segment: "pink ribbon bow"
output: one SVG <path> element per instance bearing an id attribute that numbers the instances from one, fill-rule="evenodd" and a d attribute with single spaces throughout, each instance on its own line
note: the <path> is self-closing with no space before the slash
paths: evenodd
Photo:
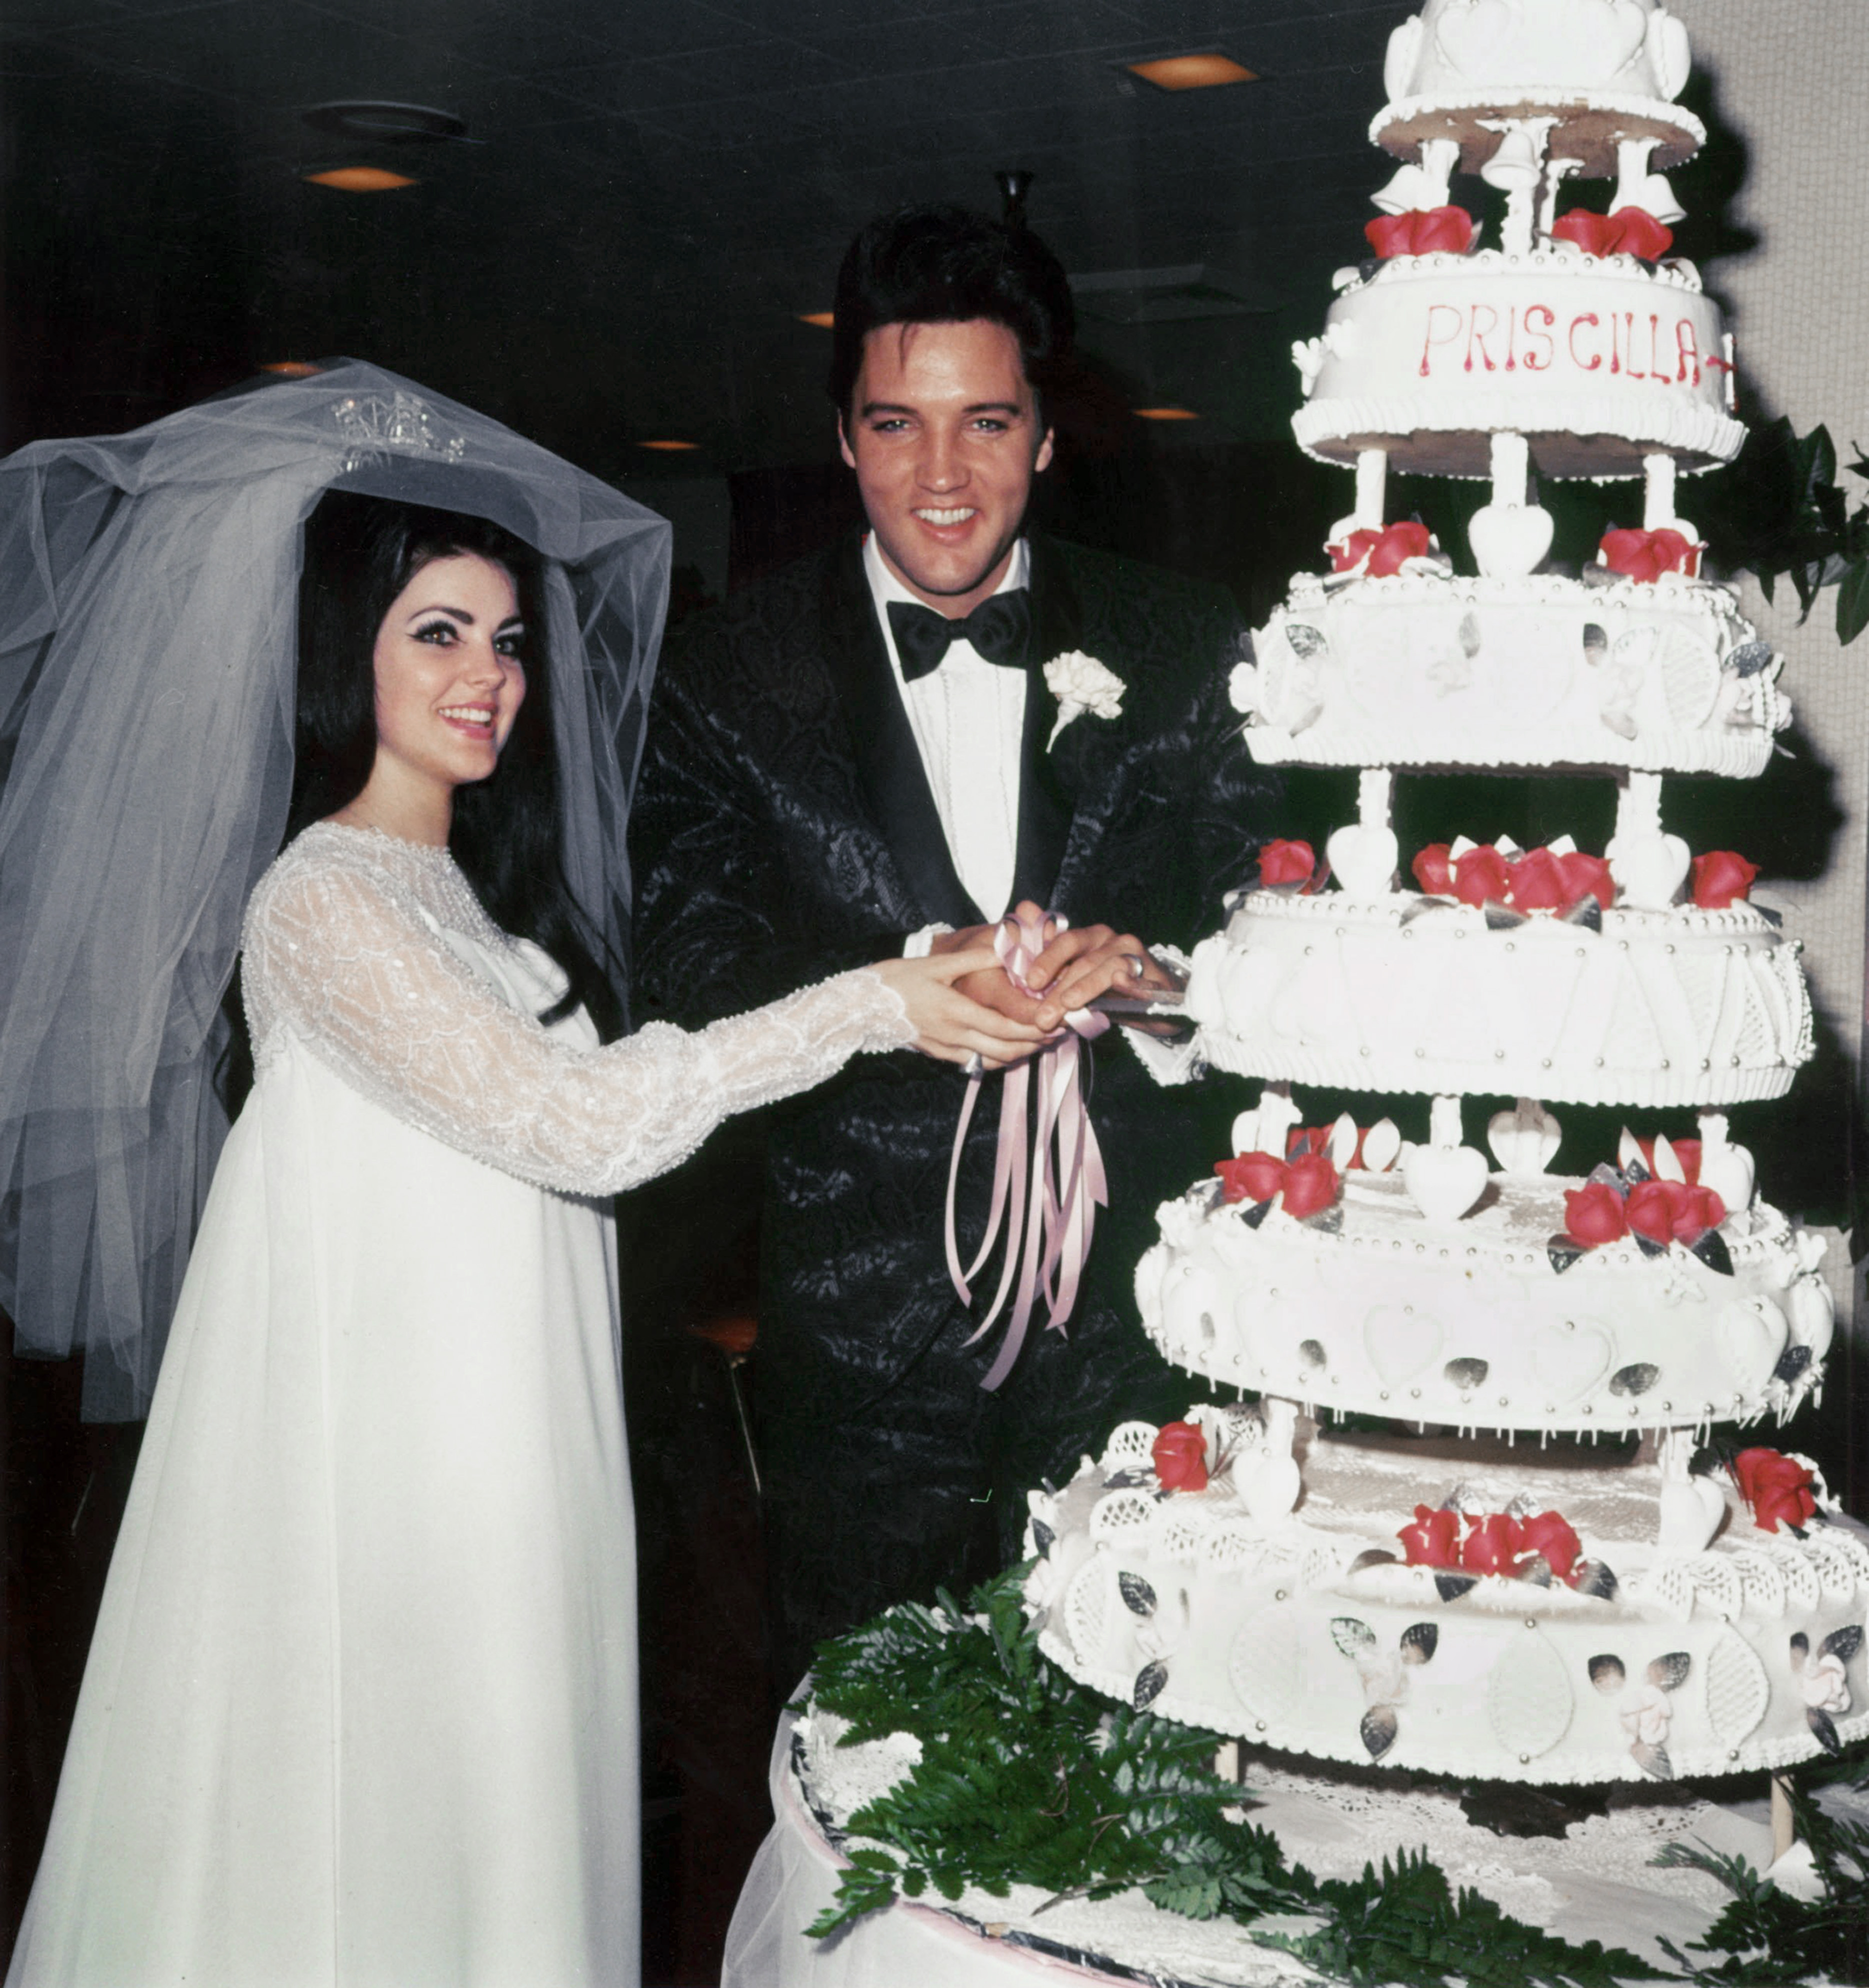
<path id="1" fill-rule="evenodd" d="M 1011 1371 L 1023 1346 L 1034 1305 L 1043 1295 L 1049 1329 L 1063 1330 L 1073 1307 L 1090 1247 L 1096 1206 L 1108 1206 L 1108 1189 L 1102 1155 L 1086 1107 L 1088 1068 L 1079 1045 L 1102 1033 L 1110 1024 L 1103 1015 L 1082 1009 L 1065 1017 L 1066 1034 L 1005 1073 L 991 1202 L 986 1234 L 972 1265 L 962 1270 L 956 1229 L 956 1192 L 961 1157 L 983 1080 L 981 1073 L 970 1077 L 953 1148 L 946 1210 L 946 1250 L 950 1278 L 963 1303 L 973 1303 L 972 1286 L 1006 1225 L 1004 1263 L 990 1309 L 967 1344 L 973 1345 L 990 1330 L 1011 1293 L 1014 1297 L 1004 1341 L 981 1386 L 996 1390 Z M 1025 977 L 1053 932 L 1065 928 L 1066 920 L 1047 913 L 1031 920 L 1006 918 L 994 933 L 994 949 L 1008 976 L 1021 992 L 1034 995 Z M 1036 1070 L 1036 1138 L 1028 1138 L 1028 1099 Z"/>

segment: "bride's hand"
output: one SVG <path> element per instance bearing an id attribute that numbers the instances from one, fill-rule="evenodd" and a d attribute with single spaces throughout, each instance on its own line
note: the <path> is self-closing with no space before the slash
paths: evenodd
<path id="1" fill-rule="evenodd" d="M 986 1007 L 955 990 L 953 982 L 984 969 L 1001 970 L 991 945 L 983 945 L 916 958 L 889 958 L 873 968 L 902 999 L 916 1033 L 913 1046 L 933 1058 L 962 1064 L 977 1055 L 987 1069 L 999 1069 L 1026 1058 L 1051 1039 L 1048 1033 Z"/>

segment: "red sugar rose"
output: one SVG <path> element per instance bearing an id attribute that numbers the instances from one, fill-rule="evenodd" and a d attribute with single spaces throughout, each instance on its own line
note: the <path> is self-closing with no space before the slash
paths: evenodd
<path id="1" fill-rule="evenodd" d="M 1262 884 L 1275 885 L 1308 882 L 1315 873 L 1317 864 L 1312 847 L 1305 841 L 1275 840 L 1264 845 L 1259 852 L 1260 880 Z"/>
<path id="2" fill-rule="evenodd" d="M 1177 1421 L 1162 1426 L 1152 1447 L 1152 1460 L 1161 1488 L 1166 1492 L 1204 1490 L 1210 1481 L 1205 1459 L 1206 1438 L 1200 1428 L 1185 1422 Z"/>
<path id="3" fill-rule="evenodd" d="M 1607 909 L 1613 905 L 1617 891 L 1610 864 L 1605 858 L 1573 851 L 1557 858 L 1563 877 L 1566 908 L 1580 902 L 1585 897 L 1595 896 L 1600 905 Z"/>
<path id="4" fill-rule="evenodd" d="M 1609 569 L 1644 583 L 1654 583 L 1664 573 L 1674 572 L 1691 576 L 1698 570 L 1699 547 L 1673 528 L 1664 527 L 1652 531 L 1637 528 L 1620 528 L 1605 532 L 1599 547 L 1603 564 Z"/>
<path id="5" fill-rule="evenodd" d="M 1223 1182 L 1223 1200 L 1230 1205 L 1246 1200 L 1256 1203 L 1268 1201 L 1281 1191 L 1285 1183 L 1286 1168 L 1275 1155 L 1260 1151 L 1217 1163 L 1214 1170 Z"/>
<path id="6" fill-rule="evenodd" d="M 1569 1581 L 1581 1553 L 1581 1543 L 1572 1526 L 1557 1513 L 1546 1512 L 1528 1516 L 1520 1523 L 1520 1532 L 1525 1553 L 1542 1554 L 1556 1580 Z"/>
<path id="7" fill-rule="evenodd" d="M 1410 869 L 1422 891 L 1431 894 L 1451 895 L 1453 889 L 1453 874 L 1449 857 L 1449 844 L 1438 844 L 1424 847 L 1413 860 Z"/>
<path id="8" fill-rule="evenodd" d="M 1476 1521 L 1461 1544 L 1461 1565 L 1464 1571 L 1480 1575 L 1512 1574 L 1525 1550 L 1521 1523 L 1505 1513 L 1493 1513 Z"/>
<path id="9" fill-rule="evenodd" d="M 1756 866 L 1732 851 L 1710 851 L 1694 858 L 1692 864 L 1693 901 L 1698 908 L 1725 909 L 1737 901 L 1745 900 L 1758 873 Z"/>
<path id="10" fill-rule="evenodd" d="M 1626 1210 L 1629 1228 L 1637 1234 L 1661 1244 L 1676 1239 L 1689 1246 L 1725 1220 L 1726 1212 L 1722 1199 L 1711 1188 L 1651 1178 L 1630 1188 Z"/>
<path id="11" fill-rule="evenodd" d="M 1328 1207 L 1336 1199 L 1339 1185 L 1336 1168 L 1326 1155 L 1313 1153 L 1289 1162 L 1285 1169 L 1283 1205 L 1285 1212 L 1295 1219 L 1302 1219 Z"/>
<path id="12" fill-rule="evenodd" d="M 1439 252 L 1465 253 L 1474 239 L 1475 225 L 1470 215 L 1460 207 L 1445 205 L 1430 210 L 1416 210 L 1401 214 L 1380 216 L 1365 225 L 1366 236 L 1377 255 L 1385 259 L 1401 255 L 1419 255 Z"/>
<path id="13" fill-rule="evenodd" d="M 1569 904 L 1560 860 L 1549 848 L 1540 847 L 1528 852 L 1510 867 L 1510 904 L 1519 911 L 1557 910 Z"/>
<path id="14" fill-rule="evenodd" d="M 1552 228 L 1552 238 L 1572 242 L 1593 256 L 1628 254 L 1653 262 L 1667 253 L 1673 242 L 1671 230 L 1642 208 L 1627 206 L 1613 215 L 1599 215 L 1586 209 L 1574 209 L 1559 218 Z"/>
<path id="15" fill-rule="evenodd" d="M 1573 1240 L 1587 1248 L 1600 1247 L 1620 1239 L 1627 1232 L 1627 1212 L 1622 1196 L 1605 1182 L 1593 1182 L 1577 1190 L 1565 1191 L 1566 1232 Z"/>
<path id="16" fill-rule="evenodd" d="M 1397 1536 L 1403 1545 L 1406 1564 L 1441 1568 L 1457 1567 L 1460 1560 L 1460 1515 L 1454 1510 L 1417 1505 L 1414 1523 L 1400 1528 Z"/>
<path id="17" fill-rule="evenodd" d="M 1784 1524 L 1800 1526 L 1810 1521 L 1817 1510 L 1811 1489 L 1813 1480 L 1810 1469 L 1796 1459 L 1766 1447 L 1745 1449 L 1735 1458 L 1732 1468 L 1742 1496 L 1752 1512 L 1755 1528 L 1771 1532 Z"/>
<path id="18" fill-rule="evenodd" d="M 1426 526 L 1411 520 L 1399 522 L 1382 529 L 1363 528 L 1352 532 L 1346 539 L 1327 546 L 1336 572 L 1349 572 L 1360 566 L 1370 578 L 1397 575 L 1407 560 L 1425 556 L 1431 549 L 1431 537 Z"/>
<path id="19" fill-rule="evenodd" d="M 1484 845 L 1469 849 L 1453 860 L 1453 888 L 1454 895 L 1463 903 L 1477 908 L 1490 901 L 1504 903 L 1509 885 L 1509 871 L 1506 860 L 1495 846 Z"/>

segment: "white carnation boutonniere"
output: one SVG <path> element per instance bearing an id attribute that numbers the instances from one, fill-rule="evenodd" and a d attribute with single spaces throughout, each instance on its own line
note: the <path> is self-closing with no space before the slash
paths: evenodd
<path id="1" fill-rule="evenodd" d="M 1046 685 L 1059 702 L 1060 711 L 1046 750 L 1052 749 L 1065 727 L 1081 714 L 1089 712 L 1103 720 L 1114 719 L 1120 714 L 1126 686 L 1122 680 L 1096 658 L 1077 651 L 1056 656 L 1043 666 Z"/>

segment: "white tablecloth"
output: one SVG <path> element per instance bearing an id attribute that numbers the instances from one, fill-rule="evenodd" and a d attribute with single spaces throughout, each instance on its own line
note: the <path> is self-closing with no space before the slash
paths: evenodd
<path id="1" fill-rule="evenodd" d="M 1034 1983 L 1136 1981 L 1227 1983 L 1227 1988 L 1282 1988 L 1318 1978 L 1295 1959 L 1256 1944 L 1224 1922 L 1202 1924 L 1158 1911 L 1136 1894 L 1093 1905 L 1078 1901 L 1038 1912 L 1045 1895 L 1018 1886 L 1006 1900 L 970 1891 L 953 1907 L 902 1902 L 819 1941 L 804 1930 L 833 1899 L 843 1863 L 805 1801 L 794 1765 L 794 1720 L 781 1719 L 771 1756 L 770 1787 L 776 1822 L 750 1871 L 729 1931 L 721 1988 L 1032 1988 Z M 1502 1838 L 1466 1823 L 1453 1796 L 1436 1790 L 1339 1784 L 1248 1759 L 1251 1819 L 1276 1831 L 1291 1858 L 1321 1876 L 1355 1875 L 1363 1863 L 1403 1847 L 1427 1847 L 1455 1885 L 1479 1888 L 1513 1915 L 1576 1941 L 1595 1938 L 1664 1963 L 1657 1935 L 1681 1945 L 1701 1937 L 1728 1897 L 1714 1880 L 1697 1871 L 1654 1871 L 1648 1861 L 1663 1841 L 1696 1838 L 1764 1867 L 1771 1859 L 1762 1781 L 1759 1800 L 1723 1808 L 1661 1788 L 1658 1805 L 1631 1804 L 1573 1827 L 1565 1840 Z"/>

